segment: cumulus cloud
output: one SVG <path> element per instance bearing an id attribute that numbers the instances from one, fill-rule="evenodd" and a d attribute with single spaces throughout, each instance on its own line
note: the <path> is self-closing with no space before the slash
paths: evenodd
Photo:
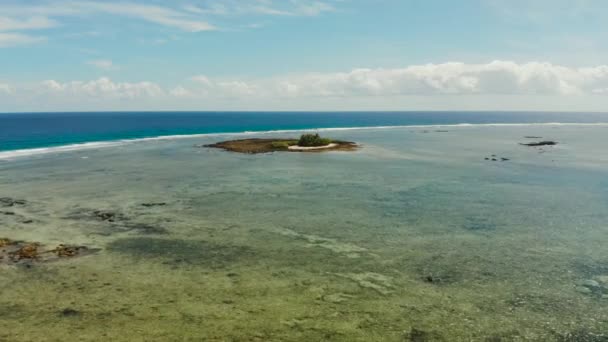
<path id="1" fill-rule="evenodd" d="M 195 84 L 191 88 L 190 95 L 209 95 L 227 97 L 237 97 L 258 96 L 265 92 L 262 84 L 251 83 L 243 80 L 213 80 L 203 75 L 200 75 L 190 78 Z"/>
<path id="2" fill-rule="evenodd" d="M 565 95 L 598 94 L 608 87 L 608 66 L 600 66 L 588 68 L 573 68 L 546 63 L 535 62 L 522 64 L 506 61 L 494 61 L 486 64 L 445 63 L 441 64 L 415 65 L 397 69 L 356 69 L 348 72 L 336 73 L 313 73 L 247 81 L 238 80 L 226 81 L 215 81 L 203 76 L 196 76 L 191 79 L 204 89 L 205 93 L 249 95 L 262 96 L 313 97 L 383 96 L 416 95 L 472 95 L 476 94 L 513 95 Z"/>
<path id="3" fill-rule="evenodd" d="M 94 98 L 103 99 L 134 99 L 150 97 L 163 96 L 165 93 L 161 87 L 155 83 L 149 82 L 139 82 L 135 83 L 121 82 L 114 82 L 108 78 L 103 77 L 96 80 L 86 82 L 80 81 L 75 81 L 63 83 L 53 80 L 47 80 L 42 82 L 35 86 L 33 90 L 39 95 L 46 95 L 74 97 Z"/>
<path id="4" fill-rule="evenodd" d="M 147 103 L 180 105 L 184 103 L 192 104 L 193 108 L 219 102 L 225 107 L 237 104 L 257 103 L 267 109 L 269 103 L 280 101 L 292 104 L 294 109 L 308 108 L 311 103 L 323 104 L 334 100 L 346 107 L 356 103 L 398 103 L 399 99 L 425 98 L 434 101 L 441 99 L 457 102 L 457 98 L 477 101 L 485 106 L 498 96 L 511 100 L 522 99 L 534 104 L 547 102 L 538 99 L 557 99 L 584 104 L 583 98 L 608 99 L 608 65 L 580 68 L 575 68 L 547 63 L 530 62 L 520 64 L 508 61 L 495 61 L 483 64 L 452 63 L 417 65 L 392 69 L 357 69 L 346 72 L 324 73 L 313 73 L 262 78 L 244 79 L 215 78 L 202 75 L 194 76 L 172 87 L 164 87 L 154 82 L 117 82 L 105 77 L 96 80 L 63 82 L 48 80 L 34 84 L 17 85 L 8 83 L 0 84 L 0 94 L 11 94 L 10 98 L 20 99 L 22 103 L 39 103 L 63 101 L 72 104 L 90 103 L 143 105 Z"/>

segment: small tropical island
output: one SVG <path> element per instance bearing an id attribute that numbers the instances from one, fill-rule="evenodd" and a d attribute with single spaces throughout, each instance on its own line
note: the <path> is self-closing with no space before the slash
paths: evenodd
<path id="1" fill-rule="evenodd" d="M 213 144 L 198 146 L 196 147 L 203 147 L 218 148 L 233 152 L 252 154 L 276 152 L 313 152 L 336 151 L 355 151 L 359 146 L 353 142 L 329 139 L 321 137 L 319 134 L 304 134 L 298 139 L 283 138 L 275 139 L 266 139 L 256 138 L 235 140 L 225 141 Z"/>

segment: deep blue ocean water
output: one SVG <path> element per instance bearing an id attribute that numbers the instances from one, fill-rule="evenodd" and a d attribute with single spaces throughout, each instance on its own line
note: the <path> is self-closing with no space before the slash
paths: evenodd
<path id="1" fill-rule="evenodd" d="M 608 123 L 608 113 L 552 113 L 530 112 L 123 112 L 94 112 L 73 112 L 69 113 L 14 113 L 0 114 L 0 151 L 47 147 L 91 142 L 164 136 L 171 135 L 280 130 L 351 127 L 426 125 L 510 123 Z"/>

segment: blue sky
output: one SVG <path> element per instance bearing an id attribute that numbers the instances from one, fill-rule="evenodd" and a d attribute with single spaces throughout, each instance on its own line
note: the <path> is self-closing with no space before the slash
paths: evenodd
<path id="1" fill-rule="evenodd" d="M 92 1 L 0 0 L 0 111 L 107 110 L 366 110 L 374 109 L 389 110 L 553 110 L 608 111 L 608 1 L 586 0 L 285 0 L 260 0 Z"/>

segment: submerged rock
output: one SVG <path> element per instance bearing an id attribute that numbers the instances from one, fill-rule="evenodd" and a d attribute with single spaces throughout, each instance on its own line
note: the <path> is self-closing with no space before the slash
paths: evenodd
<path id="1" fill-rule="evenodd" d="M 505 162 L 510 160 L 510 158 L 500 157 L 500 158 L 494 154 L 489 157 L 485 157 L 484 160 L 489 161 L 495 161 L 493 162 L 500 161 Z"/>
<path id="2" fill-rule="evenodd" d="M 67 308 L 60 311 L 60 316 L 65 317 L 73 317 L 80 316 L 81 314 L 81 312 L 74 309 L 68 308 Z"/>
<path id="3" fill-rule="evenodd" d="M 559 342 L 608 342 L 608 335 L 596 333 L 587 330 L 582 329 L 558 335 L 556 340 Z"/>
<path id="4" fill-rule="evenodd" d="M 167 234 L 168 232 L 164 227 L 142 222 L 138 222 L 130 217 L 120 212 L 116 211 L 96 209 L 88 209 L 80 209 L 67 217 L 68 219 L 79 220 L 85 220 L 101 222 L 106 224 L 105 226 L 97 228 L 102 230 L 97 234 L 106 235 L 110 235 L 114 233 L 135 232 L 142 234 L 154 234 L 158 235 Z M 161 205 L 161 203 L 148 203 L 148 206 L 154 206 Z"/>
<path id="5" fill-rule="evenodd" d="M 8 197 L 0 197 L 0 206 L 6 207 L 21 206 L 26 204 L 27 202 L 24 200 L 20 199 L 16 199 Z"/>
<path id="6" fill-rule="evenodd" d="M 159 226 L 151 225 L 143 223 L 129 223 L 124 225 L 126 231 L 135 231 L 141 234 L 161 235 L 168 234 L 168 230 L 164 228 Z"/>
<path id="7" fill-rule="evenodd" d="M 471 231 L 481 232 L 486 231 L 492 231 L 497 229 L 497 225 L 489 219 L 485 217 L 467 217 L 464 224 L 464 228 Z"/>
<path id="8" fill-rule="evenodd" d="M 14 241 L 6 238 L 0 238 L 0 265 L 10 265 L 27 264 L 56 261 L 62 259 L 72 258 L 91 254 L 97 252 L 99 249 L 94 249 L 83 246 L 72 246 L 61 244 L 54 248 L 48 248 L 39 243 L 35 242 Z"/>
<path id="9" fill-rule="evenodd" d="M 596 276 L 595 278 L 604 288 L 608 289 L 608 277 L 607 275 L 603 275 L 601 276 Z"/>
<path id="10" fill-rule="evenodd" d="M 587 279 L 585 280 L 584 280 L 577 282 L 577 285 L 582 286 L 588 288 L 592 290 L 598 290 L 600 289 L 600 285 L 599 282 L 596 281 L 591 279 Z"/>
<path id="11" fill-rule="evenodd" d="M 154 207 L 161 206 L 165 206 L 168 204 L 165 202 L 159 202 L 153 203 L 155 202 L 152 202 L 148 203 L 142 203 L 141 206 L 146 207 Z"/>
<path id="12" fill-rule="evenodd" d="M 590 289 L 586 287 L 582 286 L 576 286 L 575 289 L 578 292 L 582 294 L 589 294 L 589 295 L 593 293 L 594 292 Z"/>
<path id="13" fill-rule="evenodd" d="M 113 222 L 118 219 L 123 219 L 122 216 L 114 212 L 97 210 L 93 211 L 93 216 L 97 219 L 103 221 Z"/>
<path id="14" fill-rule="evenodd" d="M 408 335 L 408 337 L 409 341 L 416 342 L 423 342 L 432 341 L 431 336 L 431 334 L 425 331 L 414 328 L 412 328 Z"/>
<path id="15" fill-rule="evenodd" d="M 593 279 L 586 279 L 576 282 L 575 290 L 582 294 L 591 295 L 597 297 L 603 298 L 608 295 L 608 283 L 606 282 L 608 277 L 604 276 L 598 276 Z"/>
<path id="16" fill-rule="evenodd" d="M 428 275 L 423 279 L 427 282 L 430 283 L 437 284 L 442 282 L 442 278 L 438 277 L 439 276 Z"/>
<path id="17" fill-rule="evenodd" d="M 520 145 L 522 145 L 532 147 L 549 146 L 553 146 L 558 144 L 557 142 L 553 141 L 539 141 L 541 142 L 524 143 L 520 143 Z"/>

